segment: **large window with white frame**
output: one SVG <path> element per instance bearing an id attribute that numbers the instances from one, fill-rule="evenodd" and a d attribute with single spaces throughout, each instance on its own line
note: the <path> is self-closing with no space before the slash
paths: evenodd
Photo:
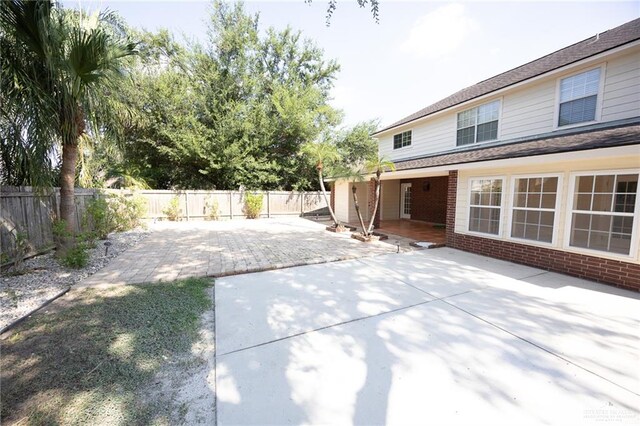
<path id="1" fill-rule="evenodd" d="M 499 235 L 500 231 L 500 224 L 502 200 L 502 196 L 503 178 L 479 178 L 470 180 L 469 224 L 469 231 L 488 234 Z"/>
<path id="2" fill-rule="evenodd" d="M 568 77 L 560 80 L 559 95 L 559 104 L 558 127 L 592 121 L 596 120 L 596 113 L 601 76 L 601 68 L 597 68 Z"/>
<path id="3" fill-rule="evenodd" d="M 636 210 L 639 174 L 635 172 L 603 172 L 605 173 L 582 174 L 574 177 L 572 207 L 569 232 L 569 246 L 625 255 L 631 254 L 634 231 L 634 215 L 638 214 Z"/>
<path id="4" fill-rule="evenodd" d="M 482 142 L 494 140 L 498 138 L 498 129 L 500 102 L 501 101 L 497 100 L 459 113 L 457 114 L 457 146 L 467 145 Z"/>
<path id="5" fill-rule="evenodd" d="M 510 234 L 511 238 L 523 239 L 547 243 L 552 243 L 558 197 L 559 177 L 555 176 L 521 177 L 515 177 L 513 183 L 513 197 L 511 215 L 511 227 Z"/>

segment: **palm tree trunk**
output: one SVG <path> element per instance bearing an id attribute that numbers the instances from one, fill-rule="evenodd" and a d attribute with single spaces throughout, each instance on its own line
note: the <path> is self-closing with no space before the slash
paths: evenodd
<path id="1" fill-rule="evenodd" d="M 352 191 L 355 208 L 363 231 L 363 236 L 367 237 L 368 235 L 367 230 L 364 223 L 360 210 L 359 206 L 356 192 L 357 192 L 356 186 L 354 184 L 352 187 Z"/>
<path id="2" fill-rule="evenodd" d="M 60 219 L 65 221 L 66 227 L 69 235 L 60 237 L 61 247 L 58 247 L 58 254 L 63 255 L 71 247 L 73 240 L 72 236 L 75 232 L 75 173 L 78 146 L 74 143 L 64 143 L 62 150 L 62 159 L 60 185 Z"/>
<path id="3" fill-rule="evenodd" d="M 322 192 L 326 203 L 328 207 L 330 214 L 336 228 L 337 228 L 341 225 L 340 224 L 335 215 L 327 196 L 326 190 L 324 185 L 322 171 L 318 169 L 318 176 L 321 189 Z"/>
<path id="4" fill-rule="evenodd" d="M 380 199 L 380 182 L 379 178 L 375 180 L 375 200 L 374 209 L 371 217 L 370 220 L 369 226 L 367 230 L 367 234 L 371 234 L 372 230 L 373 230 L 373 226 L 377 212 Z"/>

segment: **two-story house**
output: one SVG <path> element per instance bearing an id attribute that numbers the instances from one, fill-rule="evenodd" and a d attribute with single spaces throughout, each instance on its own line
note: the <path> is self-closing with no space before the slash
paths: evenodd
<path id="1" fill-rule="evenodd" d="M 397 171 L 383 174 L 381 202 L 377 222 L 406 219 L 446 225 L 447 246 L 634 289 L 640 289 L 640 199 L 637 195 L 640 170 L 640 18 L 466 88 L 378 131 L 379 153 L 394 161 Z M 351 183 L 338 181 L 334 185 L 334 204 L 338 218 L 344 222 L 357 223 L 351 193 Z M 356 184 L 361 204 L 372 203 L 372 182 Z"/>

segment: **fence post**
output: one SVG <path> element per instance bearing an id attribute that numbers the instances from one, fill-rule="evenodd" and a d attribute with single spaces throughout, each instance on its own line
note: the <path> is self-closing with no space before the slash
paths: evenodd
<path id="1" fill-rule="evenodd" d="M 270 191 L 266 191 L 267 205 L 267 217 L 270 218 L 271 218 L 270 205 Z"/>
<path id="2" fill-rule="evenodd" d="M 300 194 L 301 206 L 301 216 L 304 216 L 304 192 L 297 192 Z"/>
<path id="3" fill-rule="evenodd" d="M 230 203 L 229 201 L 230 212 L 230 219 L 233 219 L 233 191 L 231 191 L 230 190 L 229 195 Z"/>
<path id="4" fill-rule="evenodd" d="M 189 206 L 188 191 L 185 191 L 185 213 L 187 221 L 191 220 L 190 219 L 189 212 L 188 204 Z"/>

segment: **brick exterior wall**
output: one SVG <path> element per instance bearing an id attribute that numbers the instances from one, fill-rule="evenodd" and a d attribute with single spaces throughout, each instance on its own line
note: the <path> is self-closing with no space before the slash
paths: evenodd
<path id="1" fill-rule="evenodd" d="M 632 290 L 640 291 L 640 264 L 601 258 L 594 256 L 572 253 L 555 249 L 534 246 L 507 241 L 455 233 L 455 222 L 457 183 L 457 171 L 452 171 L 449 175 L 446 233 L 447 246 L 467 251 L 552 271 L 575 276 Z"/>
<path id="2" fill-rule="evenodd" d="M 446 224 L 448 185 L 448 179 L 445 175 L 440 177 L 432 177 L 401 180 L 401 183 L 411 183 L 411 219 L 440 224 Z M 425 190 L 425 183 L 428 183 L 428 190 Z"/>

